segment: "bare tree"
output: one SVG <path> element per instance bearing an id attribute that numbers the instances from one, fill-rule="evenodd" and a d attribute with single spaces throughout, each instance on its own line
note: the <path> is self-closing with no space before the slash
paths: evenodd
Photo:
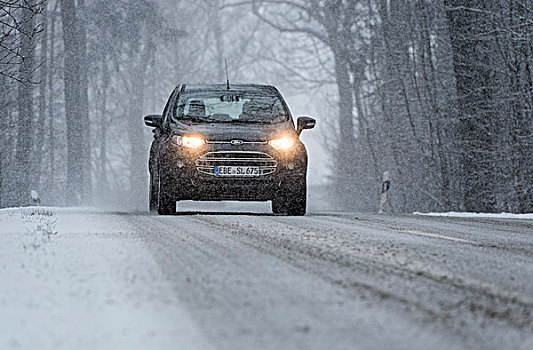
<path id="1" fill-rule="evenodd" d="M 12 80 L 21 81 L 25 79 L 30 78 L 29 74 L 21 76 L 19 66 L 23 62 L 25 58 L 22 47 L 19 43 L 28 38 L 33 40 L 40 30 L 40 26 L 34 21 L 34 16 L 38 14 L 40 7 L 47 1 L 43 0 L 33 0 L 29 1 L 17 0 L 0 1 L 0 74 Z M 31 21 L 31 26 L 27 23 Z"/>
<path id="2" fill-rule="evenodd" d="M 16 205 L 25 205 L 29 202 L 30 168 L 31 170 L 30 158 L 33 136 L 32 130 L 33 110 L 33 91 L 32 76 L 34 69 L 33 47 L 34 33 L 34 4 L 30 1 L 26 1 L 27 6 L 21 9 L 22 14 L 20 30 L 21 34 L 19 54 L 21 58 L 21 63 L 19 64 L 18 87 L 18 97 L 17 95 L 18 109 L 17 138 L 15 159 L 17 176 L 16 181 Z"/>
<path id="3" fill-rule="evenodd" d="M 339 193 L 350 193 L 355 181 L 353 167 L 353 155 L 355 151 L 354 98 L 351 82 L 353 78 L 350 68 L 350 58 L 349 43 L 355 21 L 359 18 L 356 9 L 360 1 L 342 1 L 332 0 L 320 2 L 310 0 L 290 1 L 257 0 L 252 2 L 252 9 L 255 15 L 277 30 L 283 33 L 303 33 L 316 39 L 328 46 L 332 53 L 335 79 L 338 89 L 339 103 L 338 118 L 339 146 L 335 153 L 335 175 L 335 179 Z"/>
<path id="4" fill-rule="evenodd" d="M 79 23 L 76 14 L 76 8 L 74 0 L 60 0 L 63 31 L 64 49 L 64 80 L 65 108 L 67 128 L 67 168 L 66 195 L 67 203 L 73 205 L 78 204 L 82 201 L 83 189 L 86 179 L 84 150 L 86 146 L 85 133 L 83 129 L 85 126 L 80 109 L 81 97 L 81 83 L 80 64 L 81 60 L 80 53 L 81 52 L 78 31 Z"/>
<path id="5" fill-rule="evenodd" d="M 42 170 L 42 163 L 44 147 L 43 137 L 45 126 L 47 107 L 47 98 L 46 94 L 48 73 L 49 66 L 47 61 L 48 47 L 48 18 L 47 3 L 42 5 L 41 13 L 42 19 L 41 26 L 42 30 L 40 36 L 39 80 L 38 115 L 34 129 L 34 149 L 32 153 L 31 176 L 31 180 L 30 181 L 32 189 L 39 189 Z"/>

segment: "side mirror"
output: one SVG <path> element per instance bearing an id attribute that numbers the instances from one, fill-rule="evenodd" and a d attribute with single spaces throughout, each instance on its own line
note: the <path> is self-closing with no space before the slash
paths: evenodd
<path id="1" fill-rule="evenodd" d="M 296 131 L 299 136 L 303 130 L 306 129 L 310 129 L 314 128 L 316 124 L 316 120 L 310 117 L 304 116 L 302 116 L 297 119 L 297 127 Z"/>
<path id="2" fill-rule="evenodd" d="M 148 115 L 144 117 L 144 124 L 150 127 L 160 128 L 162 126 L 163 122 L 163 116 L 161 115 Z"/>

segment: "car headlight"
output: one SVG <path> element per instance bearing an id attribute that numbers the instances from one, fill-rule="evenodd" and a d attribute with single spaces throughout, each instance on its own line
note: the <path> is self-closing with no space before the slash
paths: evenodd
<path id="1" fill-rule="evenodd" d="M 204 145 L 206 141 L 202 138 L 197 136 L 174 136 L 173 138 L 173 142 L 178 145 L 181 146 L 194 149 L 198 148 Z"/>
<path id="2" fill-rule="evenodd" d="M 291 149 L 294 145 L 296 140 L 292 137 L 282 137 L 280 138 L 271 140 L 267 143 L 276 150 L 287 150 Z"/>

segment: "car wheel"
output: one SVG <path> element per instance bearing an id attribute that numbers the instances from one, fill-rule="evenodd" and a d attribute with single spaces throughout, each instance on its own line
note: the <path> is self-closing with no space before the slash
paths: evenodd
<path id="1" fill-rule="evenodd" d="M 291 216 L 304 216 L 306 213 L 306 199 L 307 197 L 305 184 L 303 188 L 297 189 L 299 190 L 293 192 L 288 204 L 287 214 Z"/>
<path id="2" fill-rule="evenodd" d="M 171 190 L 168 185 L 165 184 L 164 177 L 162 178 L 161 174 L 159 174 L 159 180 L 158 199 L 157 210 L 158 214 L 163 215 L 172 215 L 176 213 L 177 206 L 176 205 L 176 201 Z"/>
<path id="3" fill-rule="evenodd" d="M 272 212 L 275 214 L 286 214 L 287 210 L 285 204 L 285 197 L 281 195 L 278 195 L 276 198 L 272 199 Z"/>
<path id="4" fill-rule="evenodd" d="M 158 208 L 158 197 L 159 185 L 158 181 L 156 181 L 152 175 L 150 175 L 150 179 L 149 198 L 149 211 L 152 212 L 156 212 Z"/>
<path id="5" fill-rule="evenodd" d="M 306 191 L 306 184 L 305 180 L 301 182 L 304 182 L 292 186 L 284 191 L 283 190 L 278 193 L 277 197 L 272 200 L 272 212 L 275 214 L 280 214 L 292 216 L 302 216 L 306 214 L 306 200 L 307 196 Z"/>

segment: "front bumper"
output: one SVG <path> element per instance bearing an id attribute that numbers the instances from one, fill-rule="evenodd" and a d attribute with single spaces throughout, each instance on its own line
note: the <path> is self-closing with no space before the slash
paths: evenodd
<path id="1" fill-rule="evenodd" d="M 304 145 L 299 143 L 289 152 L 282 152 L 276 151 L 266 144 L 250 144 L 237 146 L 218 144 L 208 144 L 200 150 L 192 150 L 172 144 L 167 145 L 160 158 L 160 171 L 167 191 L 171 191 L 176 200 L 194 200 L 205 201 L 216 200 L 265 201 L 275 198 L 278 193 L 294 185 L 305 183 L 307 164 L 307 155 Z M 259 166 L 261 174 L 257 176 L 216 176 L 213 168 L 218 165 Z M 214 158 L 213 154 L 221 155 L 230 154 L 231 157 Z M 258 156 L 255 160 L 250 158 L 250 153 Z"/>

